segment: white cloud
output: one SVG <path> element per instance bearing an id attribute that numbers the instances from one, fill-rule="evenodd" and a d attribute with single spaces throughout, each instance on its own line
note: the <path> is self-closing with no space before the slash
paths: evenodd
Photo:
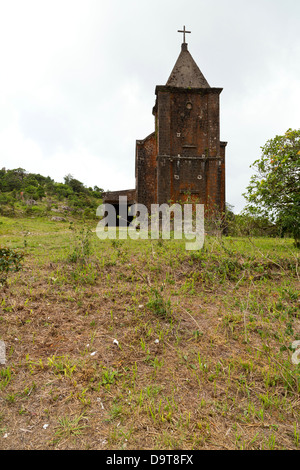
<path id="1" fill-rule="evenodd" d="M 185 24 L 192 32 L 188 37 L 189 49 L 211 86 L 223 87 L 221 98 L 221 139 L 228 141 L 227 154 L 227 199 L 238 211 L 245 205 L 242 196 L 252 173 L 248 166 L 259 156 L 260 148 L 267 140 L 291 127 L 299 127 L 300 74 L 298 22 L 300 7 L 298 0 L 254 0 L 250 3 L 246 0 L 162 0 L 59 0 L 5 0 L 0 3 L 0 143 L 1 167 L 13 168 L 20 167 L 49 176 L 60 182 L 68 172 L 89 186 L 97 185 L 106 189 L 126 189 L 134 186 L 135 140 L 144 138 L 154 130 L 152 111 L 155 99 L 155 86 L 166 82 L 180 51 L 181 36 L 176 32 Z"/>

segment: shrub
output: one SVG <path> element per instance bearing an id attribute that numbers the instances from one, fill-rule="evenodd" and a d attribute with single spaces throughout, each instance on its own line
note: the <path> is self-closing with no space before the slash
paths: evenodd
<path id="1" fill-rule="evenodd" d="M 4 286 L 7 282 L 7 278 L 10 272 L 19 272 L 22 267 L 21 263 L 24 257 L 24 252 L 17 252 L 16 250 L 5 247 L 0 249 L 0 283 Z"/>
<path id="2" fill-rule="evenodd" d="M 170 300 L 165 300 L 160 292 L 156 289 L 152 289 L 153 294 L 150 298 L 147 304 L 147 307 L 153 312 L 160 317 L 167 318 L 171 317 L 171 304 Z"/>

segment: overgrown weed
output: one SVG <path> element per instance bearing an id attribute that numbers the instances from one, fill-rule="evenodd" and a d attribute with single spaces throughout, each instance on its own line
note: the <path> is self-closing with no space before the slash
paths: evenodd
<path id="1" fill-rule="evenodd" d="M 99 240 L 91 230 L 84 226 L 77 226 L 71 231 L 58 230 L 56 223 L 49 235 L 42 235 L 46 230 L 46 225 L 28 234 L 24 269 L 11 275 L 10 288 L 2 294 L 0 324 L 1 338 L 8 346 L 7 363 L 0 372 L 0 388 L 4 398 L 0 403 L 2 445 L 6 448 L 23 448 L 114 449 L 295 449 L 299 449 L 299 366 L 292 361 L 293 341 L 300 339 L 299 296 L 299 255 L 290 242 L 274 239 L 255 239 L 252 244 L 248 239 L 208 237 L 202 250 L 198 252 L 187 252 L 181 240 L 146 241 L 130 240 Z M 9 248 L 24 247 L 22 234 L 15 234 L 9 241 Z M 20 440 L 15 429 L 25 429 Z"/>

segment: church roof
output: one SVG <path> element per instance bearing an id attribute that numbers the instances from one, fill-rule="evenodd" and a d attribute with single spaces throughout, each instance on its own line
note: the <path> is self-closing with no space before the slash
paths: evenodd
<path id="1" fill-rule="evenodd" d="M 168 80 L 166 86 L 180 87 L 187 88 L 210 88 L 210 86 L 197 65 L 187 48 L 187 43 L 183 43 L 180 54 L 176 62 Z"/>

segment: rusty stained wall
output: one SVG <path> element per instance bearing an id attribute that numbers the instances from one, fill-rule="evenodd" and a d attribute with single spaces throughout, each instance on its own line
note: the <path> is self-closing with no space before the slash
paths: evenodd
<path id="1" fill-rule="evenodd" d="M 186 199 L 185 193 L 189 193 L 189 197 L 201 203 L 225 210 L 225 145 L 220 145 L 219 114 L 219 94 L 223 90 L 219 88 L 197 89 L 187 89 L 167 87 L 157 87 L 157 100 L 155 110 L 158 133 L 157 183 L 158 203 L 182 200 Z"/>
<path id="2" fill-rule="evenodd" d="M 144 204 L 150 212 L 151 204 L 157 203 L 157 166 L 156 168 L 157 146 L 156 133 L 154 132 L 143 140 L 136 141 L 136 162 L 135 166 L 136 188 L 136 201 L 141 204 Z"/>
<path id="3" fill-rule="evenodd" d="M 115 191 L 107 191 L 102 194 L 102 199 L 103 203 L 112 204 L 118 204 L 119 200 L 119 197 L 127 197 L 127 201 L 132 204 L 135 202 L 136 198 L 136 190 L 134 189 L 123 189 L 125 190 Z"/>
<path id="4" fill-rule="evenodd" d="M 177 155 L 200 156 L 205 153 L 208 156 L 218 156 L 220 151 L 219 124 L 219 95 L 222 90 L 217 88 L 199 89 L 185 89 L 173 87 L 166 87 L 160 86 L 156 88 L 157 100 L 154 110 L 156 116 L 158 135 L 158 155 L 168 155 L 173 156 Z"/>
<path id="5" fill-rule="evenodd" d="M 222 89 L 218 88 L 196 89 L 189 89 L 159 85 L 156 89 L 157 100 L 153 110 L 155 117 L 155 131 L 143 140 L 136 141 L 136 201 L 145 204 L 150 211 L 151 204 L 156 203 L 162 204 L 186 200 L 187 195 L 198 202 L 214 208 L 225 209 L 225 151 L 226 143 L 220 141 L 219 116 L 219 96 Z"/>
<path id="6" fill-rule="evenodd" d="M 174 157 L 160 156 L 158 159 L 158 198 L 159 205 L 165 202 L 173 202 L 184 201 L 191 199 L 215 209 L 217 208 L 223 211 L 225 208 L 225 161 L 219 158 L 202 158 Z"/>

